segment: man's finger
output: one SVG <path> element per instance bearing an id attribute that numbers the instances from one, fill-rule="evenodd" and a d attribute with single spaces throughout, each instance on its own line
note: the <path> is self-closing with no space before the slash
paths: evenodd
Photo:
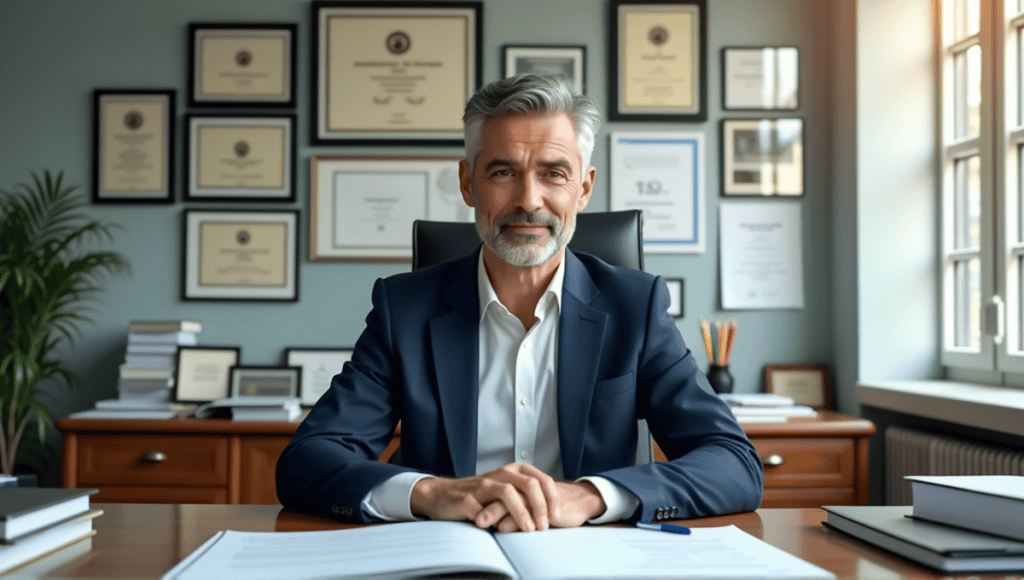
<path id="1" fill-rule="evenodd" d="M 478 527 L 486 529 L 497 525 L 503 518 L 509 514 L 508 510 L 501 501 L 495 501 L 482 508 L 473 521 Z"/>
<path id="2" fill-rule="evenodd" d="M 501 501 L 515 521 L 518 529 L 525 531 L 532 531 L 537 528 L 522 495 L 516 487 L 510 483 L 503 483 L 491 482 L 490 489 L 490 498 Z"/>

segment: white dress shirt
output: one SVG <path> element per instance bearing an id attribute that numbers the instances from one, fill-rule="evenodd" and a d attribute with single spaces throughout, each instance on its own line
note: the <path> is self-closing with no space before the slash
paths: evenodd
<path id="1" fill-rule="evenodd" d="M 531 464 L 559 481 L 563 478 L 557 420 L 557 352 L 559 321 L 565 265 L 564 258 L 533 312 L 537 319 L 529 330 L 500 302 L 487 275 L 481 251 L 478 263 L 478 288 L 480 308 L 478 420 L 476 473 L 481 474 L 513 462 Z M 418 473 L 404 473 L 390 478 L 370 492 L 362 503 L 371 515 L 389 521 L 417 519 L 411 513 L 410 499 L 413 486 L 422 478 L 431 476 Z M 602 523 L 620 520 L 632 514 L 640 503 L 631 493 L 603 477 L 580 477 L 594 484 L 608 509 L 590 523 Z"/>

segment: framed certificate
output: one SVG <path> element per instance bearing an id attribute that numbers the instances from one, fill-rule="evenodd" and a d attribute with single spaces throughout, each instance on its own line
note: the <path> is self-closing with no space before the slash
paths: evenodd
<path id="1" fill-rule="evenodd" d="M 188 300 L 296 301 L 298 297 L 298 211 L 242 210 L 184 210 L 184 233 L 185 247 L 182 297 Z"/>
<path id="2" fill-rule="evenodd" d="M 482 75 L 482 2 L 316 2 L 312 3 L 312 39 L 311 144 L 377 144 L 381 145 L 440 144 L 460 145 L 463 139 L 462 117 L 465 104 L 479 86 Z"/>
<path id="3" fill-rule="evenodd" d="M 193 403 L 201 403 L 226 398 L 229 392 L 229 374 L 231 367 L 240 363 L 240 347 L 203 346 L 201 347 L 179 346 L 177 353 L 176 378 L 174 388 L 174 400 L 178 402 Z"/>
<path id="4" fill-rule="evenodd" d="M 585 94 L 586 82 L 586 47 L 581 45 L 565 46 L 543 45 L 504 45 L 503 50 L 503 78 L 530 73 L 564 76 L 573 82 L 574 89 L 579 94 Z"/>
<path id="5" fill-rule="evenodd" d="M 313 406 L 329 388 L 334 376 L 341 373 L 345 362 L 350 361 L 353 350 L 349 348 L 324 348 L 290 347 L 286 349 L 286 365 L 290 367 L 300 367 L 302 371 L 299 387 L 299 396 L 303 406 Z"/>
<path id="6" fill-rule="evenodd" d="M 703 253 L 706 247 L 705 152 L 703 133 L 616 133 L 611 134 L 611 164 L 610 211 L 637 209 L 643 211 L 643 233 L 644 253 Z"/>
<path id="7" fill-rule="evenodd" d="M 765 366 L 765 392 L 791 397 L 796 405 L 806 405 L 816 409 L 832 409 L 831 396 L 830 374 L 828 364 L 771 364 Z"/>
<path id="8" fill-rule="evenodd" d="M 225 201 L 294 202 L 296 198 L 295 189 L 295 115 L 262 116 L 200 115 L 186 115 L 185 201 Z"/>
<path id="9" fill-rule="evenodd" d="M 245 24 L 237 23 L 190 23 L 189 28 L 189 52 L 188 107 L 295 107 L 297 25 L 288 23 Z"/>
<path id="10" fill-rule="evenodd" d="M 230 397 L 251 396 L 297 397 L 301 374 L 301 368 L 293 367 L 259 366 L 249 366 L 235 365 L 230 368 Z"/>
<path id="11" fill-rule="evenodd" d="M 705 0 L 611 0 L 609 119 L 613 121 L 704 121 L 706 117 L 706 28 L 707 10 Z"/>
<path id="12" fill-rule="evenodd" d="M 310 260 L 411 260 L 412 223 L 417 219 L 474 222 L 474 210 L 464 203 L 459 185 L 458 170 L 459 157 L 402 157 L 380 158 L 313 156 L 311 160 L 311 213 Z"/>
<path id="13" fill-rule="evenodd" d="M 175 90 L 145 90 L 95 89 L 94 94 L 93 184 L 92 197 L 94 203 L 173 203 L 173 157 L 175 117 Z"/>
<path id="14" fill-rule="evenodd" d="M 781 118 L 777 119 L 722 119 L 722 178 L 723 196 L 799 196 L 804 194 L 803 120 L 799 118 Z"/>
<path id="15" fill-rule="evenodd" d="M 799 77 L 799 53 L 797 47 L 727 47 L 722 49 L 723 110 L 794 110 L 798 108 Z"/>

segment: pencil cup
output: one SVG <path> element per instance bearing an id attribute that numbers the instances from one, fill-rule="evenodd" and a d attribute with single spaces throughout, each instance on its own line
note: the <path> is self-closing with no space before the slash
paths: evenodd
<path id="1" fill-rule="evenodd" d="M 707 373 L 707 377 L 712 388 L 718 394 L 733 392 L 733 377 L 730 372 L 728 365 L 721 365 L 711 364 Z"/>

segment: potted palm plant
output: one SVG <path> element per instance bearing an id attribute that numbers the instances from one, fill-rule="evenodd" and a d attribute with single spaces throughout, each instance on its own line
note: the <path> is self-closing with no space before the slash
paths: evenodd
<path id="1" fill-rule="evenodd" d="M 78 186 L 63 186 L 63 171 L 55 176 L 45 170 L 42 177 L 32 172 L 32 184 L 20 183 L 11 192 L 0 190 L 0 473 L 12 475 L 19 446 L 28 426 L 34 423 L 41 441 L 53 422 L 41 387 L 50 380 L 74 388 L 81 380 L 60 358 L 58 348 L 66 343 L 70 348 L 81 335 L 80 324 L 93 322 L 83 314 L 89 302 L 96 299 L 107 277 L 129 271 L 128 259 L 115 251 L 90 251 L 91 244 L 112 239 L 111 233 L 118 225 L 95 221 L 84 211 L 85 199 L 74 193 Z"/>

